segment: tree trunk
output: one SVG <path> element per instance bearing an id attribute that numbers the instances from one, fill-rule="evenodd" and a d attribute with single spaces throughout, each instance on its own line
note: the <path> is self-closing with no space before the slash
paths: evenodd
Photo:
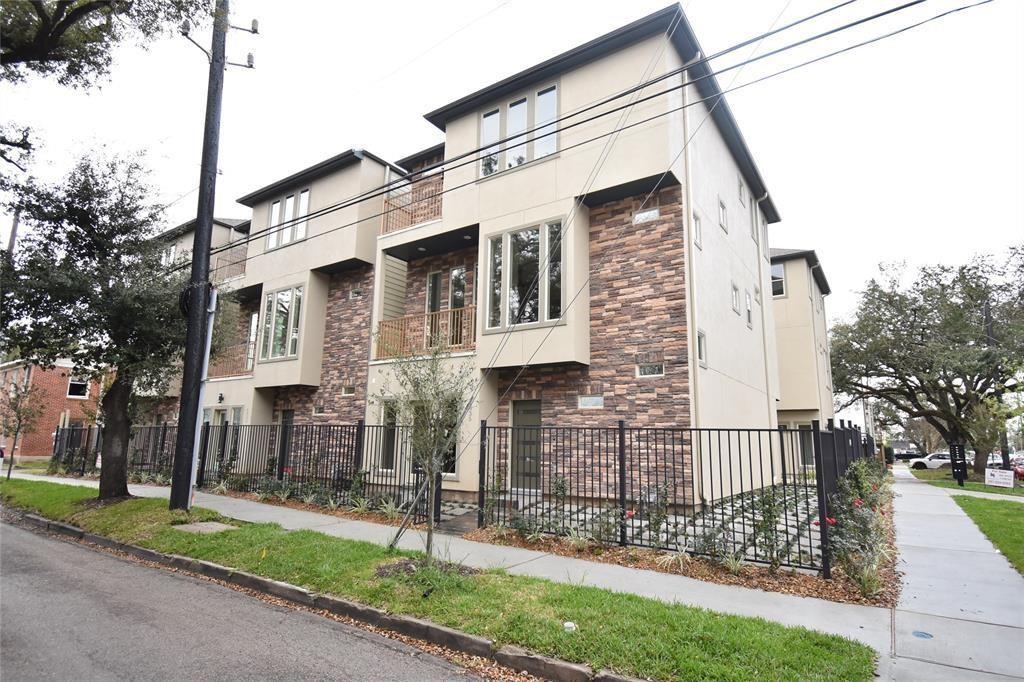
<path id="1" fill-rule="evenodd" d="M 435 496 L 437 492 L 435 488 L 436 477 L 430 471 L 428 486 L 427 515 L 426 557 L 426 565 L 429 566 L 433 564 L 433 551 L 434 517 L 433 513 Z"/>
<path id="2" fill-rule="evenodd" d="M 103 500 L 128 496 L 127 477 L 128 452 L 130 432 L 129 403 L 133 380 L 118 373 L 102 399 L 102 408 L 104 419 L 99 499 Z"/>
<path id="3" fill-rule="evenodd" d="M 976 450 L 974 461 L 972 467 L 973 472 L 982 476 L 982 478 L 985 474 L 985 470 L 987 466 L 988 459 L 991 453 L 991 449 L 987 449 L 987 451 Z"/>

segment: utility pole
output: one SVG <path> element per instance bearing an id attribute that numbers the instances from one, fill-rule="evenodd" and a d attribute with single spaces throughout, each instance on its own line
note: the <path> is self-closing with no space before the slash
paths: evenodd
<path id="1" fill-rule="evenodd" d="M 190 505 L 191 487 L 195 441 L 195 429 L 191 428 L 199 419 L 201 407 L 199 400 L 207 335 L 207 310 L 210 292 L 209 265 L 218 156 L 223 87 L 226 64 L 226 40 L 229 6 L 228 0 L 217 0 L 214 18 L 201 164 L 196 226 L 193 241 L 190 281 L 181 299 L 187 315 L 185 350 L 178 429 L 174 455 L 169 509 L 188 509 Z"/>
<path id="2" fill-rule="evenodd" d="M 21 207 L 15 208 L 9 241 L 8 252 L 12 259 L 13 259 L 16 244 L 18 228 L 19 228 Z"/>

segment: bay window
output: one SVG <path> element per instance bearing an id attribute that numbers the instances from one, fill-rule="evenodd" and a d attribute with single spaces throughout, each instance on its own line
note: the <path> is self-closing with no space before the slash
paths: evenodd
<path id="1" fill-rule="evenodd" d="M 488 298 L 487 327 L 491 329 L 546 321 L 553 322 L 559 319 L 563 310 L 562 277 L 563 268 L 561 243 L 562 233 L 562 221 L 550 221 L 539 225 L 516 229 L 490 238 L 488 258 L 489 267 L 487 288 Z"/>
<path id="2" fill-rule="evenodd" d="M 260 359 L 265 360 L 278 359 L 297 356 L 303 286 L 295 287 L 267 293 L 264 298 L 264 324 L 261 342 Z"/>

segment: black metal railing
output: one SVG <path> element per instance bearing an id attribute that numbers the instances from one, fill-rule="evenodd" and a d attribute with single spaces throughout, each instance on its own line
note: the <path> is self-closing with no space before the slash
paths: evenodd
<path id="1" fill-rule="evenodd" d="M 544 533 L 578 537 L 600 543 L 668 549 L 700 555 L 828 571 L 827 544 L 828 497 L 851 461 L 874 451 L 874 443 L 854 428 L 817 429 L 687 429 L 628 427 L 621 421 L 617 427 L 491 427 L 481 423 L 480 456 L 479 525 L 502 524 L 525 534 Z"/>

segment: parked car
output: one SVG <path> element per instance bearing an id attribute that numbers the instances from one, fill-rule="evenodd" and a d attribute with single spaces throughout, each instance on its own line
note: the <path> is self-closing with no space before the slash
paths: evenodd
<path id="1" fill-rule="evenodd" d="M 1019 455 L 1011 458 L 1011 469 L 1014 471 L 1016 479 L 1024 481 L 1024 456 Z"/>
<path id="2" fill-rule="evenodd" d="M 986 464 L 986 467 L 991 468 L 1002 468 L 1002 456 L 999 452 L 989 454 Z M 973 465 L 974 461 L 974 456 L 972 452 L 966 458 L 968 464 Z"/>
<path id="3" fill-rule="evenodd" d="M 913 459 L 908 462 L 909 466 L 914 469 L 936 469 L 946 465 L 950 465 L 951 461 L 951 456 L 948 452 L 931 453 L 924 457 Z"/>

